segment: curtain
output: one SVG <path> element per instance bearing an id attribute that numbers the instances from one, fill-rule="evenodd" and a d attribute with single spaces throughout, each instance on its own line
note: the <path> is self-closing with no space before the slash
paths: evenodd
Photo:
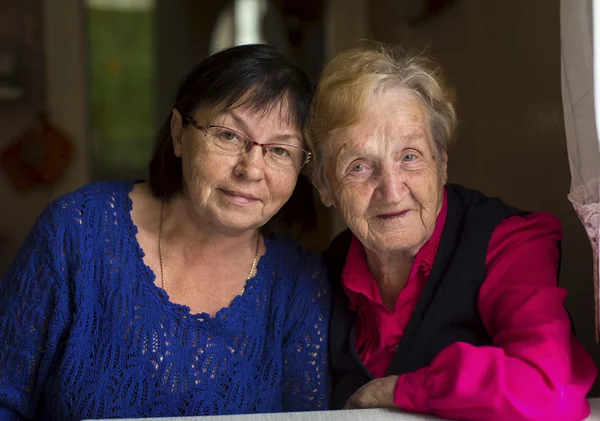
<path id="1" fill-rule="evenodd" d="M 568 196 L 589 237 L 593 250 L 596 339 L 598 341 L 600 321 L 598 245 L 600 233 L 600 154 L 598 128 L 595 105 L 599 98 L 595 93 L 594 74 L 599 74 L 599 54 L 594 54 L 594 48 L 600 53 L 600 43 L 594 39 L 600 34 L 600 27 L 594 28 L 595 14 L 600 13 L 600 0 L 561 0 L 561 62 L 563 107 L 570 169 L 572 178 L 570 192 Z M 597 75 L 595 83 L 600 83 Z"/>

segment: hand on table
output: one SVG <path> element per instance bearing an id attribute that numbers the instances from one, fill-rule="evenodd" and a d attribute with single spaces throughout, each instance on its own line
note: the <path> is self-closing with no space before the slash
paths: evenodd
<path id="1" fill-rule="evenodd" d="M 399 376 L 389 376 L 386 377 L 375 379 L 364 385 L 359 389 L 349 398 L 344 407 L 344 409 L 374 408 L 398 408 L 394 403 L 394 390 Z"/>

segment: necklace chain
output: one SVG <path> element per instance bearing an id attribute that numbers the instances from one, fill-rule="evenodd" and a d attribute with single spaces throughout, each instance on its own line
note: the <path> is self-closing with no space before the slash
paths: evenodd
<path id="1" fill-rule="evenodd" d="M 162 246 L 163 221 L 164 207 L 164 201 L 161 201 L 161 205 L 159 225 L 158 245 L 159 259 L 161 279 L 161 285 L 162 289 L 166 291 L 165 288 L 165 282 L 163 265 Z M 239 295 L 243 295 L 245 291 L 247 281 L 251 278 L 256 266 L 259 254 L 260 236 L 259 232 L 257 234 L 256 249 L 254 258 L 249 272 L 247 276 L 241 291 Z"/>

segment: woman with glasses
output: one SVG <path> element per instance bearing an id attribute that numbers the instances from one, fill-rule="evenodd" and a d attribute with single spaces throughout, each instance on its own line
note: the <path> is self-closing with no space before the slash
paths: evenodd
<path id="1" fill-rule="evenodd" d="M 301 132 L 313 88 L 305 73 L 269 46 L 251 45 L 227 49 L 204 60 L 182 82 L 172 111 L 158 135 L 148 182 L 98 182 L 58 198 L 44 211 L 0 285 L 0 419 L 74 420 L 92 418 L 149 417 L 317 410 L 328 406 L 326 344 L 330 303 L 321 259 L 289 239 L 269 235 L 265 225 L 276 216 L 293 193 L 302 167 L 311 159 Z"/>

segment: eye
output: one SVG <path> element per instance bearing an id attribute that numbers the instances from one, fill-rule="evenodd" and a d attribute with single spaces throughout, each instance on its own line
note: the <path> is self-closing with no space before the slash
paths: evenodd
<path id="1" fill-rule="evenodd" d="M 408 153 L 410 154 L 407 154 L 402 157 L 402 161 L 405 162 L 410 162 L 414 161 L 419 158 L 418 157 L 417 155 L 413 153 Z"/>
<path id="2" fill-rule="evenodd" d="M 368 159 L 363 158 L 359 158 L 344 164 L 344 171 L 340 176 L 355 180 L 359 179 L 363 179 L 370 176 L 372 174 L 373 168 L 374 163 Z"/>
<path id="3" fill-rule="evenodd" d="M 287 157 L 291 155 L 289 151 L 286 149 L 282 147 L 272 147 L 274 148 L 270 148 L 270 151 L 276 155 L 278 157 Z"/>
<path id="4" fill-rule="evenodd" d="M 235 141 L 239 141 L 241 140 L 235 132 L 231 131 L 224 130 L 220 132 L 220 138 L 223 140 L 232 142 Z"/>

